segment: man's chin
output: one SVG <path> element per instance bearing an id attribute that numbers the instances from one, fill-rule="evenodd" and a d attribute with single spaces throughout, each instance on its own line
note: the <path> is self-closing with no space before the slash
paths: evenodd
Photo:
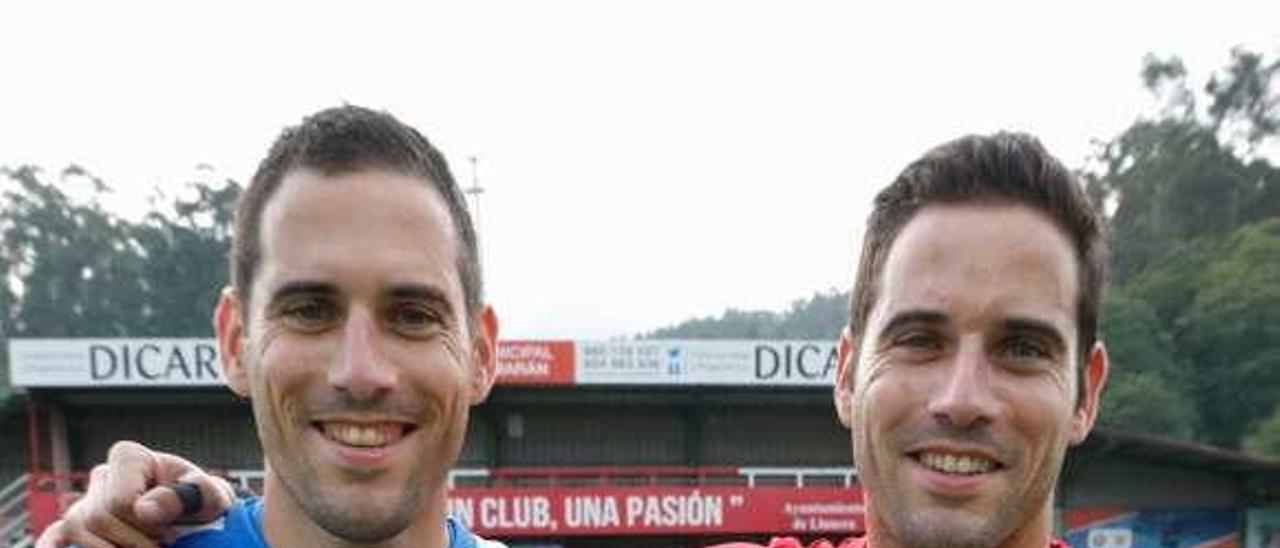
<path id="1" fill-rule="evenodd" d="M 901 508 L 903 515 L 899 515 L 894 526 L 893 534 L 900 540 L 902 545 L 920 548 L 942 547 L 951 548 L 984 548 L 994 546 L 998 543 L 1000 535 L 990 511 L 985 512 L 966 507 L 923 506 Z"/>
<path id="2" fill-rule="evenodd" d="M 370 502 L 368 496 L 340 501 L 316 501 L 306 509 L 309 518 L 332 536 L 355 543 L 376 543 L 392 539 L 410 526 L 415 514 L 410 510 L 414 505 L 401 503 L 392 505 Z"/>
<path id="3" fill-rule="evenodd" d="M 373 481 L 352 481 L 349 475 L 329 470 L 289 490 L 293 503 L 305 519 L 334 537 L 356 543 L 375 543 L 393 538 L 411 525 L 420 512 L 414 511 L 422 506 L 421 492 L 405 488 L 411 482 L 391 474 L 381 474 Z"/>

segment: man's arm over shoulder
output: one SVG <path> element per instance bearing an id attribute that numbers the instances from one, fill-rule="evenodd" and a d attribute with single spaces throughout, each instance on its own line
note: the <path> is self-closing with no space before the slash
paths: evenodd
<path id="1" fill-rule="evenodd" d="M 37 548 L 60 548 L 76 544 L 98 548 L 129 546 L 151 548 L 175 538 L 178 533 L 174 526 L 181 523 L 203 523 L 212 521 L 232 506 L 235 496 L 230 484 L 178 456 L 152 450 L 135 442 L 118 442 L 110 449 L 107 463 L 94 467 L 85 495 L 68 509 L 61 518 L 44 531 L 37 542 Z M 174 489 L 180 482 L 188 487 Z"/>

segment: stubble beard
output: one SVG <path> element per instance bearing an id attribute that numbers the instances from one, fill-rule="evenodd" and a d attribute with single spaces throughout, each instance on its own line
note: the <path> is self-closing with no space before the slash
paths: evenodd
<path id="1" fill-rule="evenodd" d="M 988 548 L 1000 545 L 1011 532 L 1007 526 L 1013 517 L 1009 507 L 1000 507 L 993 516 L 976 515 L 962 521 L 953 516 L 937 515 L 941 510 L 935 509 L 915 512 L 901 504 L 893 504 L 889 510 L 896 515 L 889 521 L 896 526 L 892 532 L 905 548 Z"/>
<path id="2" fill-rule="evenodd" d="M 332 478 L 328 481 L 322 481 L 317 465 L 304 454 L 293 454 L 304 450 L 302 439 L 294 440 L 295 447 L 291 450 L 285 441 L 285 427 L 273 421 L 295 420 L 290 417 L 276 417 L 263 400 L 267 398 L 254 398 L 253 403 L 260 436 L 270 468 L 269 473 L 275 475 L 285 492 L 273 496 L 282 495 L 291 499 L 292 506 L 302 511 L 306 519 L 337 539 L 357 545 L 375 543 L 392 539 L 410 526 L 420 510 L 425 488 L 423 480 L 407 480 L 393 496 L 395 500 L 387 504 L 378 505 L 368 498 L 351 496 L 340 492 L 325 492 L 331 481 L 350 482 L 346 492 L 356 491 L 350 488 L 361 483 L 373 481 L 377 478 Z M 423 478 L 426 459 L 419 459 L 411 465 L 415 468 L 409 471 L 408 478 Z M 306 431 L 307 425 L 295 425 L 296 435 Z M 275 463 L 272 455 L 286 458 Z"/>
<path id="3" fill-rule="evenodd" d="M 288 469 L 272 464 L 271 469 L 286 493 L 277 493 L 290 498 L 294 507 L 302 511 L 306 519 L 337 539 L 355 545 L 376 543 L 389 540 L 400 534 L 411 525 L 421 508 L 424 488 L 422 481 L 406 481 L 395 493 L 389 494 L 393 499 L 389 501 L 376 501 L 369 497 L 350 495 L 359 492 L 358 485 L 367 481 L 371 483 L 377 478 L 331 478 L 327 481 L 322 481 L 314 463 L 302 458 L 283 463 Z M 350 484 L 337 492 L 325 490 L 334 480 Z M 418 471 L 411 471 L 408 477 L 420 477 Z"/>
<path id="4" fill-rule="evenodd" d="M 998 546 L 1016 531 L 1018 522 L 1033 519 L 1036 509 L 1021 509 L 1019 500 L 1012 495 L 1002 500 L 991 514 L 949 515 L 963 511 L 940 508 L 912 508 L 913 501 L 908 500 L 883 477 L 861 478 L 869 500 L 881 517 L 879 524 L 889 530 L 882 532 L 898 541 L 903 548 L 989 548 Z M 854 439 L 855 462 L 860 470 L 864 469 L 864 462 L 871 463 L 871 447 L 862 447 L 862 440 Z"/>
<path id="5" fill-rule="evenodd" d="M 371 508 L 360 507 L 358 501 L 336 500 L 331 496 L 313 496 L 307 497 L 308 493 L 301 493 L 305 498 L 294 498 L 311 520 L 332 536 L 352 543 L 369 544 L 390 540 L 408 528 L 412 522 L 421 497 L 421 490 L 408 488 L 400 493 L 394 507 L 378 512 Z M 304 491 L 313 490 L 308 487 Z"/>

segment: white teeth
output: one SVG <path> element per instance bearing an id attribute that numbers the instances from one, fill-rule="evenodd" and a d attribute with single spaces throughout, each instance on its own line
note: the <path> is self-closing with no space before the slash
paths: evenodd
<path id="1" fill-rule="evenodd" d="M 384 424 L 372 425 L 367 425 L 351 423 L 324 422 L 323 429 L 325 436 L 332 440 L 348 445 L 362 447 L 374 447 L 386 445 L 398 438 L 401 431 L 399 425 Z"/>
<path id="2" fill-rule="evenodd" d="M 952 474 L 971 475 L 989 472 L 996 464 L 992 461 L 981 457 L 967 456 L 958 456 L 951 454 L 932 453 L 926 452 L 919 455 L 920 462 L 929 468 Z"/>

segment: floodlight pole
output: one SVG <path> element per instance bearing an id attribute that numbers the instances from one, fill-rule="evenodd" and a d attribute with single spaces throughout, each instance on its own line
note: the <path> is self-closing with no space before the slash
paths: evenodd
<path id="1" fill-rule="evenodd" d="M 465 193 L 473 198 L 474 204 L 474 213 L 473 217 L 477 233 L 480 229 L 480 198 L 485 189 L 480 186 L 478 175 L 478 156 L 472 155 L 468 157 L 471 166 L 472 184 L 470 187 L 464 189 Z"/>

